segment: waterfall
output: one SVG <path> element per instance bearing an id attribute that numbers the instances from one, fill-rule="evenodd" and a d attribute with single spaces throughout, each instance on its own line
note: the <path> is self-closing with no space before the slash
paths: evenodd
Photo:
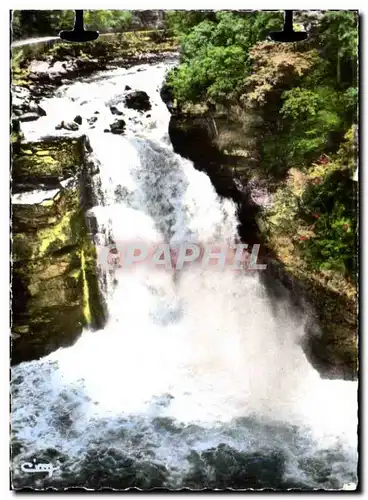
<path id="1" fill-rule="evenodd" d="M 339 489 L 357 481 L 357 382 L 323 379 L 309 363 L 301 347 L 305 322 L 295 317 L 287 301 L 274 304 L 255 272 L 236 273 L 232 270 L 203 269 L 194 263 L 179 274 L 164 269 L 142 266 L 132 269 L 99 270 L 107 275 L 107 287 L 104 291 L 109 318 L 103 330 L 85 331 L 72 347 L 60 349 L 41 359 L 23 363 L 13 368 L 12 421 L 13 440 L 19 452 L 13 456 L 13 483 L 41 488 L 47 485 L 54 487 L 171 488 L 312 488 Z M 159 97 L 159 89 L 170 62 L 102 73 L 61 88 L 53 98 L 45 99 L 42 106 L 48 113 L 36 122 L 23 123 L 27 140 L 51 133 L 58 121 L 80 114 L 83 118 L 82 132 L 89 136 L 93 159 L 99 167 L 96 192 L 99 202 L 92 210 L 97 222 L 96 241 L 101 248 L 111 239 L 121 242 L 141 240 L 153 245 L 162 242 L 233 243 L 238 240 L 236 210 L 233 201 L 219 198 L 206 174 L 195 169 L 191 162 L 174 153 L 167 133 L 169 114 Z M 148 92 L 153 109 L 145 115 L 124 107 L 121 98 L 125 85 Z M 23 463 L 42 456 L 51 457 L 56 470 L 51 478 L 24 475 L 20 468 Z M 112 120 L 110 105 L 118 106 L 124 113 L 127 129 L 124 136 L 105 133 L 104 129 Z M 100 113 L 93 130 L 87 120 L 96 110 Z M 56 134 L 73 134 L 59 129 Z"/>

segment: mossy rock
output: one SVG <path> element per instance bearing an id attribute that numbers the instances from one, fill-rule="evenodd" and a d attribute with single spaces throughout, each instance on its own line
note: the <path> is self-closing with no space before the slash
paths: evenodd
<path id="1" fill-rule="evenodd" d="M 74 139 L 66 138 L 49 138 L 40 142 L 33 142 L 22 145 L 18 151 L 14 151 L 12 165 L 12 178 L 14 183 L 25 183 L 25 182 L 37 184 L 42 183 L 55 183 L 73 176 L 79 173 L 84 161 L 84 137 Z"/>
<path id="2" fill-rule="evenodd" d="M 72 345 L 77 339 L 85 327 L 100 328 L 104 325 L 105 313 L 100 294 L 96 266 L 96 250 L 87 233 L 83 204 L 83 183 L 85 178 L 83 141 L 65 138 L 61 141 L 53 139 L 44 143 L 27 144 L 19 149 L 17 168 L 22 174 L 18 179 L 38 182 L 45 174 L 44 158 L 52 158 L 52 169 L 47 172 L 53 178 L 59 174 L 65 176 L 75 175 L 75 182 L 64 188 L 59 184 L 60 189 L 54 197 L 41 203 L 32 205 L 16 204 L 12 206 L 12 255 L 13 259 L 12 280 L 12 364 L 44 356 L 60 347 Z M 47 155 L 36 154 L 47 149 L 51 153 Z M 34 177 L 23 174 L 34 170 Z"/>
<path id="3" fill-rule="evenodd" d="M 47 354 L 60 347 L 69 346 L 77 340 L 84 327 L 99 328 L 103 326 L 105 317 L 98 285 L 98 279 L 96 271 L 92 272 L 96 267 L 95 255 L 83 249 L 77 247 L 63 255 L 59 256 L 55 255 L 41 259 L 16 262 L 13 265 L 12 288 L 13 296 L 12 311 L 13 315 L 12 322 L 12 363 L 38 358 Z"/>
<path id="4" fill-rule="evenodd" d="M 80 230 L 83 225 L 83 213 L 81 213 L 78 189 L 75 188 L 71 189 L 64 189 L 56 196 L 51 205 L 43 206 L 42 204 L 30 205 L 13 205 L 13 259 L 16 261 L 27 259 L 37 259 L 77 245 L 81 236 Z"/>

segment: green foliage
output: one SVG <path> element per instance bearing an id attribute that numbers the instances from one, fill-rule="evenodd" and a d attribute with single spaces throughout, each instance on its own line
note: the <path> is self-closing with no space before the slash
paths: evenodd
<path id="1" fill-rule="evenodd" d="M 350 11 L 327 11 L 322 19 L 320 27 L 320 40 L 325 59 L 327 59 L 336 75 L 336 83 L 346 87 L 350 82 L 357 83 L 357 68 L 358 46 L 358 13 Z"/>
<path id="2" fill-rule="evenodd" d="M 209 14 L 205 13 L 196 14 L 189 11 L 186 15 L 182 12 L 173 14 L 175 18 L 174 31 L 181 34 L 182 46 L 182 63 L 177 70 L 170 74 L 168 83 L 172 86 L 176 98 L 180 101 L 200 102 L 204 99 L 212 102 L 228 100 L 241 85 L 249 69 L 248 59 L 250 47 L 258 41 L 263 39 L 270 30 L 280 27 L 282 16 L 277 12 L 261 12 L 243 13 L 223 11 Z"/>
<path id="3" fill-rule="evenodd" d="M 280 112 L 282 117 L 289 121 L 288 131 L 290 139 L 287 146 L 286 155 L 288 164 L 298 165 L 302 165 L 307 163 L 321 154 L 330 144 L 334 132 L 338 132 L 342 124 L 342 111 L 341 107 L 342 101 L 339 93 L 328 87 L 318 87 L 313 89 L 305 89 L 298 87 L 292 89 L 284 92 L 282 96 L 283 104 Z"/>
<path id="4" fill-rule="evenodd" d="M 24 50 L 20 48 L 16 50 L 12 50 L 11 65 L 11 76 L 13 84 L 23 84 L 28 76 L 28 70 L 25 66 L 25 57 Z"/>
<path id="5" fill-rule="evenodd" d="M 210 101 L 225 100 L 228 95 L 241 80 L 241 74 L 244 68 L 244 52 L 238 47 L 226 47 L 224 48 L 211 46 L 206 48 L 202 58 L 197 58 L 189 63 L 183 63 L 179 68 L 177 72 L 172 72 L 169 79 L 169 83 L 173 83 L 175 87 L 175 97 L 181 100 L 191 100 L 195 102 L 203 98 Z"/>
<path id="6" fill-rule="evenodd" d="M 87 10 L 85 13 L 85 23 L 88 28 L 93 30 L 97 30 L 102 32 L 117 31 L 123 31 L 131 24 L 132 20 L 132 14 L 130 11 L 110 10 Z"/>
<path id="7" fill-rule="evenodd" d="M 316 237 L 309 239 L 302 244 L 304 254 L 313 267 L 322 270 L 333 270 L 342 274 L 351 275 L 356 272 L 357 261 L 356 250 L 356 221 L 347 212 L 346 208 L 342 203 L 336 202 L 334 207 L 331 213 L 325 213 L 320 216 L 315 225 L 315 229 Z"/>
<path id="8" fill-rule="evenodd" d="M 357 225 L 356 202 L 356 196 L 354 184 L 349 176 L 350 172 L 337 170 L 325 178 L 322 183 L 307 190 L 304 196 L 304 207 L 308 207 L 309 214 L 305 212 L 304 216 L 314 217 L 314 237 L 301 242 L 303 253 L 312 266 L 318 269 L 331 269 L 346 275 L 351 275 L 357 271 L 356 240 Z"/>
<path id="9" fill-rule="evenodd" d="M 12 12 L 12 18 L 13 38 L 24 38 L 32 36 L 54 35 L 58 34 L 61 29 L 69 29 L 73 26 L 74 18 L 74 10 L 18 10 Z"/>
<path id="10" fill-rule="evenodd" d="M 15 39 L 33 36 L 56 35 L 63 29 L 72 29 L 74 22 L 74 10 L 18 10 L 12 12 L 12 24 L 13 36 Z M 118 10 L 86 10 L 84 14 L 84 19 L 86 27 L 102 32 L 117 31 L 122 31 L 128 28 L 132 21 L 132 14 L 130 11 Z"/>
<path id="11" fill-rule="evenodd" d="M 206 19 L 213 20 L 215 19 L 215 13 L 212 11 L 194 11 L 176 10 L 168 11 L 166 17 L 166 24 L 167 28 L 173 31 L 175 35 L 179 36 L 189 33 L 192 28 L 198 24 Z"/>

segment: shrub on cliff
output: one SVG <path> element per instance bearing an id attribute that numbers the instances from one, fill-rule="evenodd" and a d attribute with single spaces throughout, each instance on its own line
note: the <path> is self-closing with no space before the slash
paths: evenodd
<path id="1" fill-rule="evenodd" d="M 275 193 L 273 205 L 262 216 L 272 245 L 278 251 L 282 251 L 279 246 L 282 237 L 286 237 L 295 251 L 296 250 L 310 268 L 320 271 L 331 271 L 354 280 L 357 269 L 357 208 L 357 185 L 352 179 L 356 166 L 354 151 L 356 150 L 356 135 L 352 127 L 347 133 L 344 141 L 337 154 L 331 157 L 322 154 L 317 162 L 310 165 L 303 171 L 295 169 L 290 169 L 286 180 Z"/>
<path id="2" fill-rule="evenodd" d="M 201 21 L 197 24 L 191 25 L 197 18 L 189 14 L 189 27 L 185 22 L 182 34 L 181 64 L 177 71 L 170 73 L 169 82 L 173 89 L 175 98 L 182 102 L 189 101 L 194 102 L 200 102 L 204 99 L 214 103 L 218 101 L 227 101 L 243 82 L 245 75 L 249 73 L 249 51 L 253 44 L 260 40 L 264 39 L 270 30 L 279 28 L 282 24 L 282 14 L 278 12 L 258 12 L 244 13 L 224 11 L 214 13 Z M 177 32 L 182 24 L 177 23 Z"/>

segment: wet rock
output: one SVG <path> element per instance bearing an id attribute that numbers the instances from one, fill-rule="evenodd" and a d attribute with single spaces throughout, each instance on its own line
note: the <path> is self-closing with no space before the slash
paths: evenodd
<path id="1" fill-rule="evenodd" d="M 17 133 L 21 132 L 20 131 L 20 124 L 19 119 L 12 119 L 12 132 Z"/>
<path id="2" fill-rule="evenodd" d="M 110 110 L 113 115 L 119 115 L 119 116 L 123 115 L 123 112 L 119 110 L 116 106 L 110 106 Z"/>
<path id="3" fill-rule="evenodd" d="M 161 88 L 160 92 L 160 96 L 162 100 L 166 105 L 170 112 L 171 108 L 172 110 L 174 98 L 172 89 L 169 85 L 165 84 Z"/>
<path id="4" fill-rule="evenodd" d="M 40 106 L 35 102 L 30 100 L 28 96 L 23 99 L 19 98 L 19 94 L 15 94 L 12 98 L 12 112 L 14 115 L 22 117 L 20 121 L 32 121 L 37 119 L 38 117 L 46 115 L 46 111 Z"/>
<path id="5" fill-rule="evenodd" d="M 99 69 L 104 69 L 105 66 L 103 61 L 96 59 L 77 58 L 73 57 L 73 58 L 66 60 L 66 58 L 62 61 L 54 60 L 45 61 L 33 60 L 30 65 L 29 68 L 30 73 L 29 78 L 33 81 L 45 84 L 49 83 L 58 84 L 63 84 L 68 79 L 76 77 L 83 73 L 90 73 Z"/>
<path id="6" fill-rule="evenodd" d="M 264 181 L 262 182 L 256 178 L 250 179 L 244 188 L 242 184 L 240 187 L 240 181 L 237 179 L 233 180 L 239 182 L 239 189 L 249 193 L 250 200 L 257 206 L 265 208 L 271 206 L 273 197 L 270 193 L 266 183 Z"/>
<path id="7" fill-rule="evenodd" d="M 79 125 L 73 121 L 74 122 L 67 122 L 63 121 L 55 127 L 56 130 L 60 130 L 63 129 L 71 131 L 75 131 L 79 130 Z"/>
<path id="8" fill-rule="evenodd" d="M 135 109 L 139 111 L 149 111 L 151 108 L 151 104 L 149 98 L 149 97 L 146 92 L 142 91 L 135 91 L 128 94 L 125 98 L 125 103 L 128 108 Z"/>
<path id="9" fill-rule="evenodd" d="M 19 87 L 15 86 L 13 87 L 12 88 L 12 96 L 13 104 L 15 105 L 23 102 L 29 100 L 31 94 L 29 89 L 23 87 Z"/>
<path id="10" fill-rule="evenodd" d="M 110 126 L 110 132 L 114 134 L 123 134 L 125 130 L 126 124 L 124 120 L 120 119 L 118 120 L 117 120 L 112 124 Z"/>
<path id="11" fill-rule="evenodd" d="M 34 121 L 40 118 L 40 116 L 36 113 L 28 112 L 30 113 L 26 113 L 20 116 L 19 119 L 22 122 L 27 122 Z"/>
<path id="12" fill-rule="evenodd" d="M 37 105 L 35 105 L 35 112 L 36 112 L 41 116 L 46 116 L 46 112 L 41 106 Z"/>
<path id="13" fill-rule="evenodd" d="M 78 115 L 74 118 L 74 122 L 78 124 L 79 125 L 83 124 L 82 123 L 82 117 L 79 115 Z"/>

